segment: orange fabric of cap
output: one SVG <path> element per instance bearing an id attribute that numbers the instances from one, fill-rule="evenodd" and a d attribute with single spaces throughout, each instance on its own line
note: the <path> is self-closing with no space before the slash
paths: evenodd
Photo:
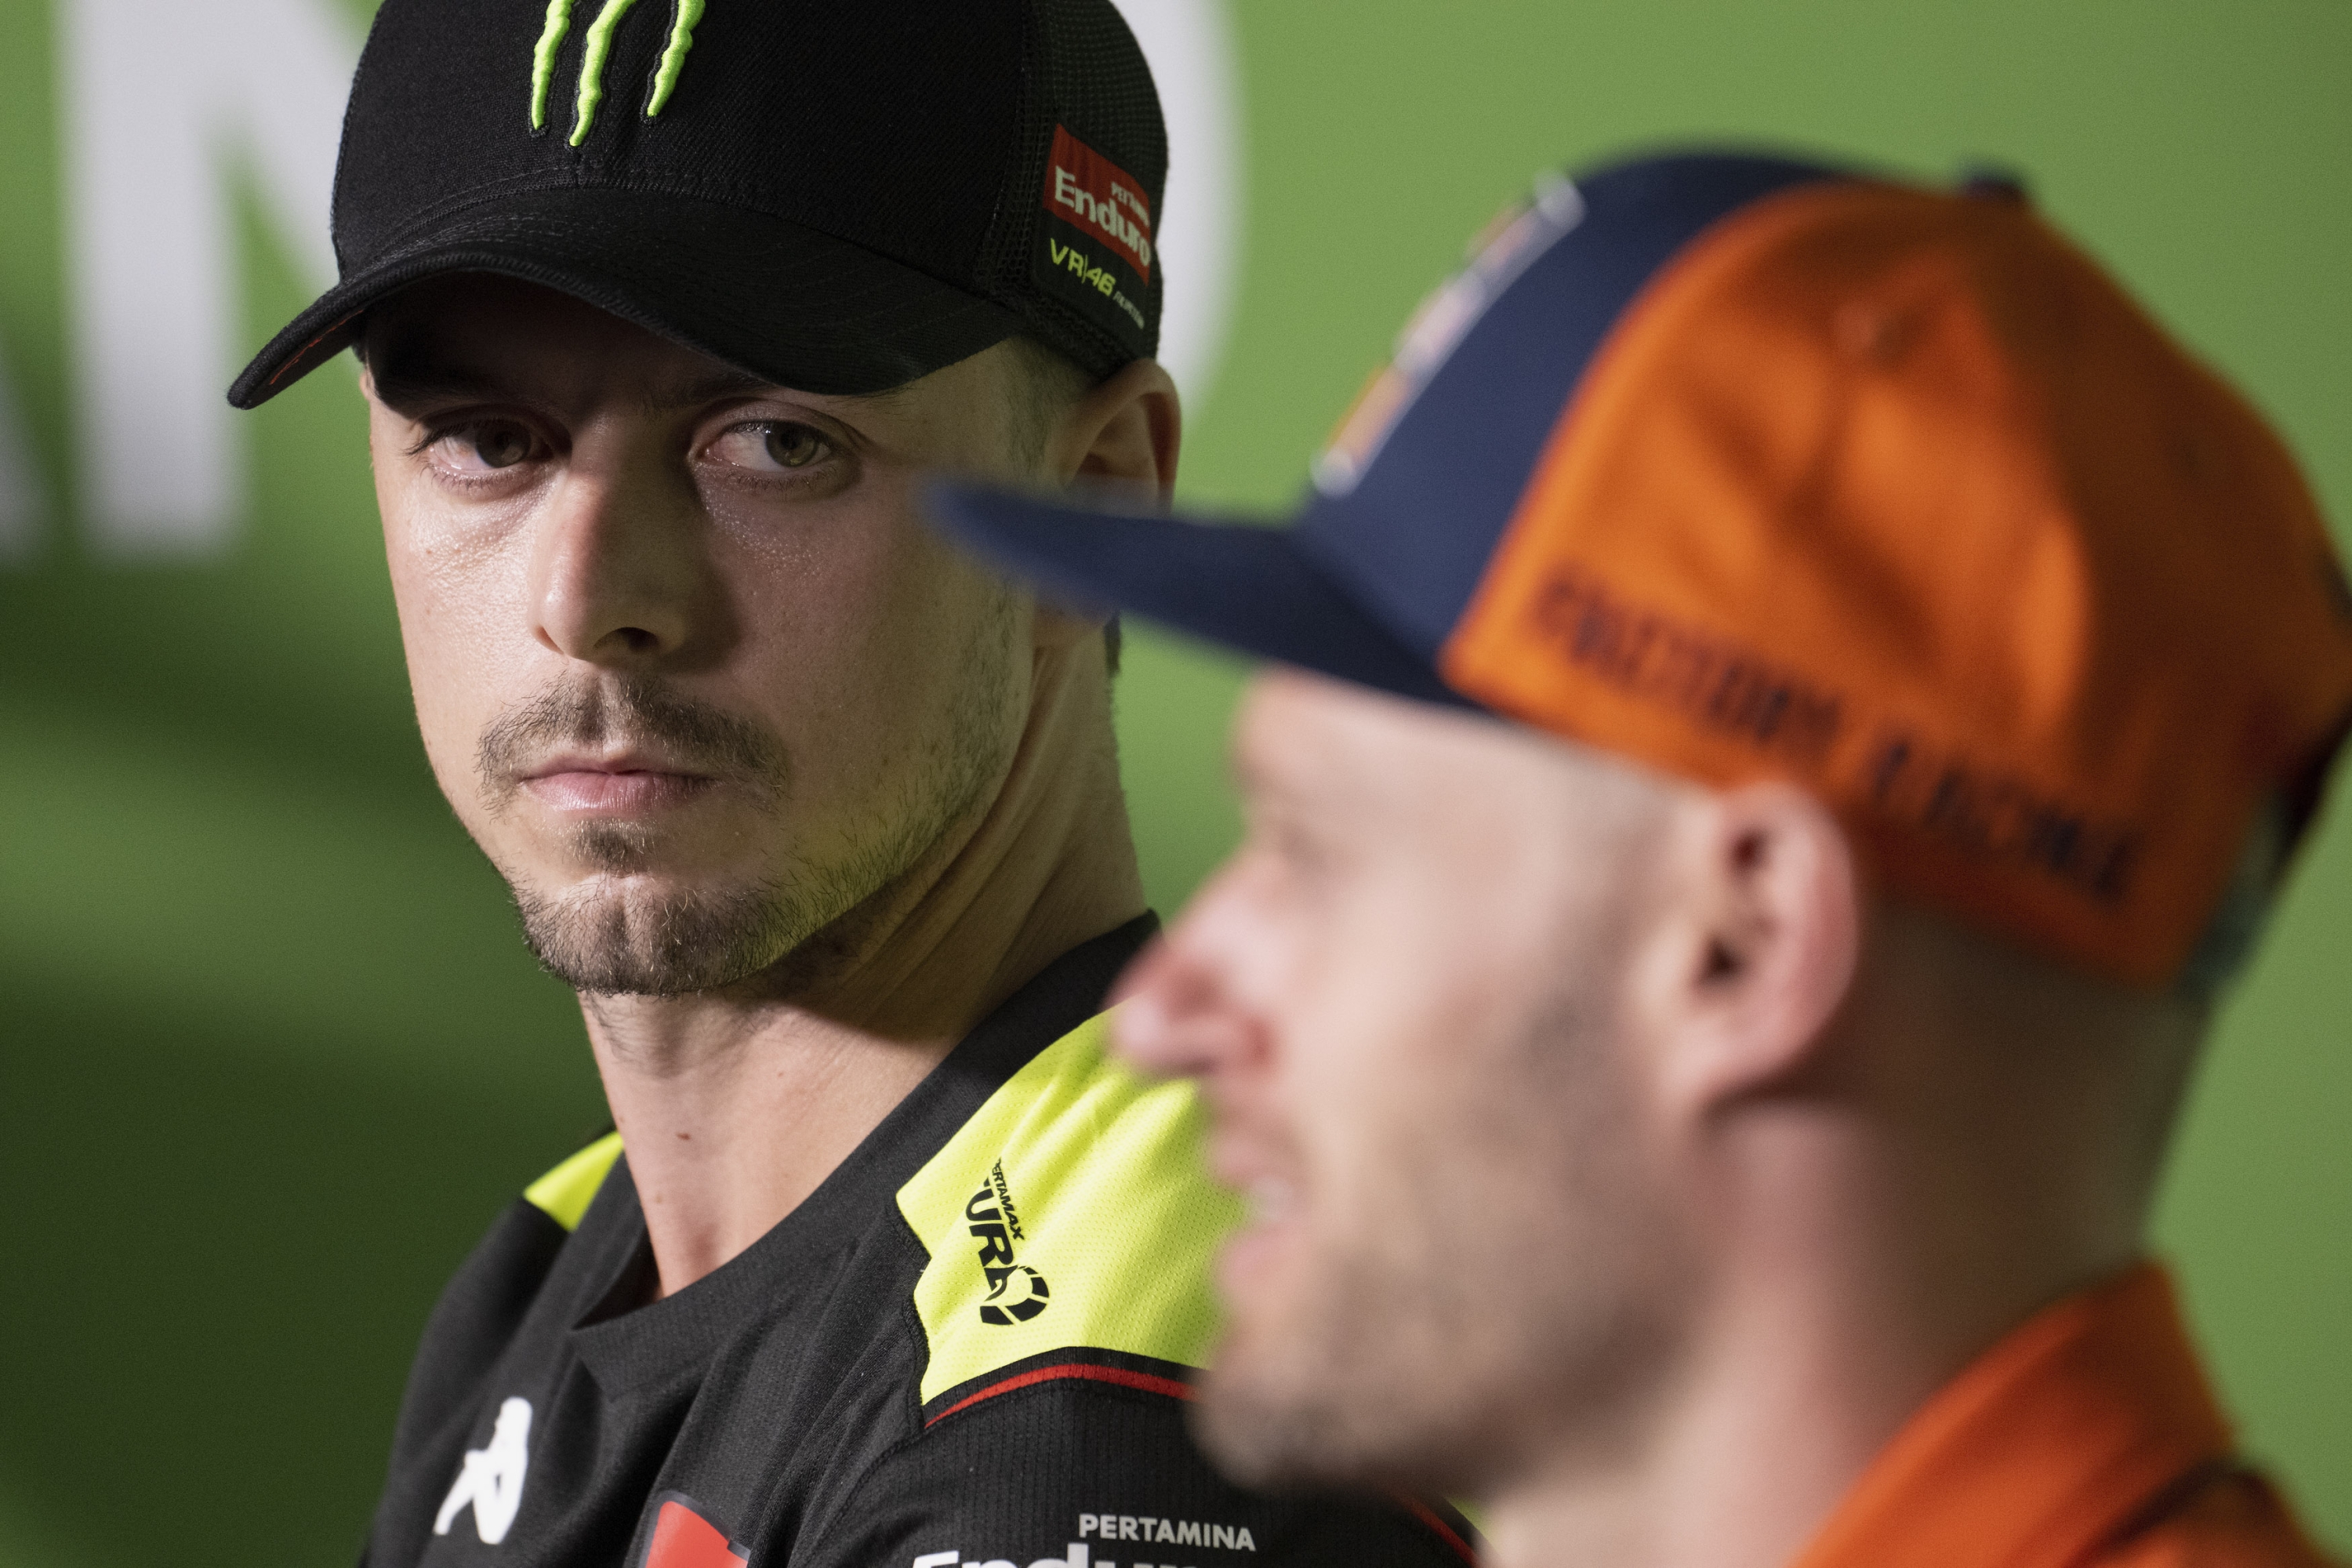
<path id="1" fill-rule="evenodd" d="M 1804 784 L 1841 815 L 1889 886 L 2119 980 L 2158 985 L 2176 974 L 2213 912 L 2259 805 L 2298 784 L 2338 736 L 2352 699 L 2352 603 L 2326 528 L 2292 458 L 2257 415 L 2179 348 L 2095 266 L 2020 203 L 1846 181 L 1759 200 L 1706 231 L 1654 279 L 1613 329 L 1549 441 L 1483 581 L 1440 656 L 1448 682 L 1501 712 L 1721 788 L 1776 776 Z"/>

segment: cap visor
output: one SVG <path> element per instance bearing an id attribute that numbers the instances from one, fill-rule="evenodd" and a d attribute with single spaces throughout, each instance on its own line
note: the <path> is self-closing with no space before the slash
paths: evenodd
<path id="1" fill-rule="evenodd" d="M 240 374 L 228 395 L 236 407 L 253 408 L 351 344 L 365 310 L 423 279 L 454 272 L 486 271 L 550 287 L 781 386 L 814 393 L 861 394 L 887 390 L 977 353 L 1019 330 L 1014 315 L 957 287 L 814 229 L 723 203 L 612 187 L 564 187 L 508 194 L 446 214 L 342 281 L 289 324 Z"/>
<path id="2" fill-rule="evenodd" d="M 1445 685 L 1429 661 L 1408 649 L 1332 582 L 1286 529 L 1068 508 L 998 491 L 940 484 L 930 491 L 931 512 L 944 531 L 994 564 L 1065 603 L 1129 612 L 1238 652 L 1309 669 L 1408 698 L 1460 707 L 1479 706 Z"/>

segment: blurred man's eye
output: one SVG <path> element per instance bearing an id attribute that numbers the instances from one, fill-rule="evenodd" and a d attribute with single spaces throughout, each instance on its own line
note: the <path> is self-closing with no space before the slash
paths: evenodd
<path id="1" fill-rule="evenodd" d="M 818 431 L 807 426 L 790 422 L 764 422 L 738 426 L 722 434 L 709 449 L 712 459 L 729 466 L 755 472 L 789 472 L 811 468 L 834 453 L 831 442 Z"/>
<path id="2" fill-rule="evenodd" d="M 1297 882 L 1320 878 L 1328 868 L 1328 858 L 1324 847 L 1307 828 L 1286 817 L 1270 816 L 1253 824 L 1252 841 L 1285 878 Z"/>

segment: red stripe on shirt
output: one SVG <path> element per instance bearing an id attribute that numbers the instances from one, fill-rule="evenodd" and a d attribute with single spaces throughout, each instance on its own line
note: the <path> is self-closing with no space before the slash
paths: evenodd
<path id="1" fill-rule="evenodd" d="M 1192 1386 L 1177 1380 L 1112 1366 L 1086 1363 L 1066 1363 L 1034 1369 L 1001 1381 L 967 1396 L 927 1421 L 927 1427 L 984 1400 L 1046 1381 L 1067 1378 L 1083 1378 L 1105 1382 L 1181 1399 L 1192 1398 Z"/>
<path id="2" fill-rule="evenodd" d="M 1408 1494 L 1391 1494 L 1397 1501 L 1458 1553 L 1465 1563 L 1475 1564 L 1477 1561 L 1475 1553 L 1466 1542 L 1444 1521 L 1442 1516 L 1421 1500 Z"/>

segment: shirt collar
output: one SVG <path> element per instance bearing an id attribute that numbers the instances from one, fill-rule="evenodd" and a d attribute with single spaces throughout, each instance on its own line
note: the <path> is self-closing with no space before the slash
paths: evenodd
<path id="1" fill-rule="evenodd" d="M 2163 1268 L 2145 1262 L 2042 1310 L 1985 1352 L 1917 1411 L 1865 1471 L 1798 1562 L 1797 1568 L 1878 1568 L 1896 1561 L 1910 1568 L 2062 1568 L 2127 1533 L 2173 1487 L 2227 1456 L 2231 1437 L 2185 1335 L 2172 1283 Z"/>

